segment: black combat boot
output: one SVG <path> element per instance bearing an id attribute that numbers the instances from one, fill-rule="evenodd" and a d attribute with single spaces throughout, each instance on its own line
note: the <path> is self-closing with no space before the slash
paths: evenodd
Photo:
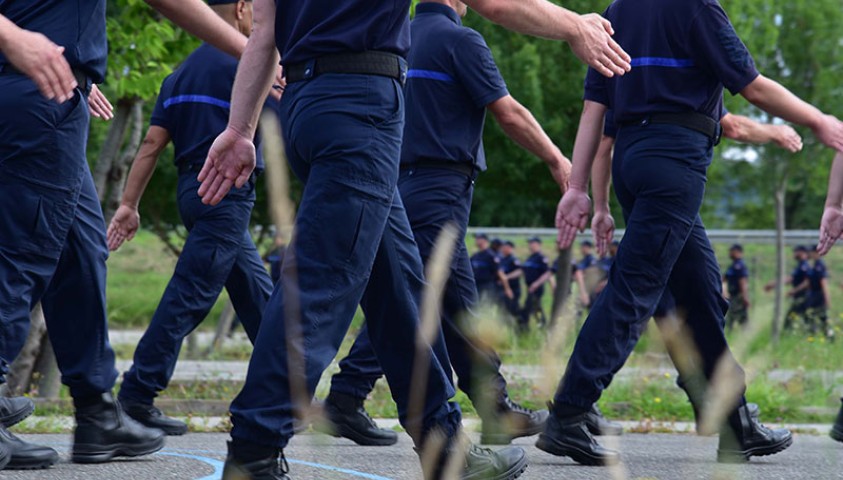
<path id="1" fill-rule="evenodd" d="M 58 454 L 54 449 L 25 442 L 10 432 L 4 427 L 0 425 L 0 443 L 3 451 L 8 452 L 9 456 L 8 463 L 4 468 L 8 470 L 32 470 L 48 468 L 58 462 L 59 458 Z"/>
<path id="2" fill-rule="evenodd" d="M 109 461 L 115 457 L 137 457 L 157 452 L 165 446 L 165 434 L 159 430 L 148 428 L 136 422 L 127 415 L 109 392 L 95 397 L 74 400 L 76 411 L 76 424 L 72 457 L 74 463 L 100 463 Z"/>
<path id="3" fill-rule="evenodd" d="M 348 395 L 331 392 L 324 402 L 324 418 L 313 422 L 313 426 L 316 431 L 334 436 L 347 438 L 362 446 L 387 446 L 394 445 L 398 440 L 398 434 L 391 430 L 379 428 L 366 411 L 364 405 L 364 399 L 359 399 Z"/>
<path id="4" fill-rule="evenodd" d="M 228 443 L 228 455 L 223 469 L 222 480 L 290 480 L 289 474 L 289 466 L 282 451 L 276 448 L 234 440 Z"/>
<path id="5" fill-rule="evenodd" d="M 725 424 L 721 427 L 718 451 L 718 462 L 727 463 L 743 463 L 747 461 L 753 456 L 764 456 L 778 453 L 788 448 L 793 442 L 791 433 L 786 429 L 780 429 L 772 430 L 761 424 L 757 418 L 746 405 L 742 405 L 730 414 Z"/>
<path id="6" fill-rule="evenodd" d="M 623 432 L 623 427 L 619 423 L 610 421 L 604 417 L 597 404 L 594 404 L 589 412 L 586 413 L 586 422 L 588 430 L 592 435 L 601 436 L 620 436 Z"/>
<path id="7" fill-rule="evenodd" d="M 843 442 L 843 404 L 839 411 L 835 422 L 830 432 L 831 438 L 839 442 Z"/>
<path id="8" fill-rule="evenodd" d="M 469 444 L 459 471 L 459 480 L 513 480 L 519 477 L 527 468 L 526 452 L 521 447 L 507 447 L 497 451 L 479 447 L 473 444 Z M 431 459 L 419 453 L 422 460 L 422 468 L 424 475 L 424 480 L 444 480 L 450 457 L 453 450 L 446 447 L 439 455 Z"/>
<path id="9" fill-rule="evenodd" d="M 554 412 L 551 406 L 551 414 L 544 431 L 539 437 L 536 447 L 548 453 L 559 456 L 568 456 L 580 464 L 601 466 L 618 464 L 620 457 L 619 452 L 602 447 L 596 440 L 589 430 L 587 423 L 588 411 L 574 416 L 563 416 Z"/>
<path id="10" fill-rule="evenodd" d="M 34 412 L 35 406 L 31 399 L 24 397 L 0 397 L 0 425 L 8 428 L 17 424 L 29 416 Z"/>
<path id="11" fill-rule="evenodd" d="M 149 428 L 159 429 L 169 436 L 177 436 L 184 435 L 188 430 L 187 424 L 176 419 L 164 415 L 162 411 L 153 405 L 122 401 L 120 404 L 127 415 L 139 423 Z"/>
<path id="12" fill-rule="evenodd" d="M 483 418 L 482 425 L 481 444 L 488 445 L 507 445 L 515 438 L 536 435 L 542 432 L 550 413 L 546 410 L 535 411 L 522 406 L 512 401 L 509 397 L 505 397 L 499 403 L 494 415 Z"/>

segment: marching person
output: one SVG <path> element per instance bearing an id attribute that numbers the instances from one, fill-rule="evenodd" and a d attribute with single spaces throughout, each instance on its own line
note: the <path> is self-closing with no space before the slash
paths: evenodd
<path id="1" fill-rule="evenodd" d="M 701 373 L 711 382 L 716 369 L 726 368 L 736 377 L 735 403 L 720 431 L 719 460 L 732 462 L 780 452 L 792 444 L 790 431 L 766 429 L 751 413 L 744 399 L 743 371 L 731 355 L 723 331 L 725 308 L 718 265 L 699 217 L 707 170 L 719 138 L 723 86 L 772 114 L 812 129 L 820 141 L 835 149 L 843 148 L 843 123 L 805 103 L 778 84 L 758 74 L 751 57 L 717 1 L 687 2 L 664 2 L 657 0 L 617 0 L 603 14 L 615 24 L 620 44 L 632 53 L 634 69 L 621 79 L 601 79 L 591 69 L 586 80 L 585 102 L 574 153 L 574 169 L 571 186 L 560 204 L 558 219 L 560 249 L 571 245 L 578 230 L 584 229 L 592 207 L 586 187 L 601 139 L 607 108 L 613 108 L 615 124 L 620 126 L 615 147 L 612 179 L 628 225 L 607 283 L 580 332 L 565 374 L 559 385 L 548 424 L 536 446 L 555 455 L 570 456 L 582 464 L 610 464 L 619 461 L 619 453 L 601 446 L 583 428 L 585 412 L 598 398 L 632 351 L 644 324 L 654 314 L 668 286 L 678 309 L 687 313 L 687 324 L 701 359 Z M 593 190 L 601 197 L 594 207 L 599 243 L 607 244 L 614 224 L 608 210 L 607 186 L 601 184 Z M 598 177 L 609 178 L 608 165 L 602 164 Z M 701 405 L 702 397 L 694 395 L 691 399 Z"/>

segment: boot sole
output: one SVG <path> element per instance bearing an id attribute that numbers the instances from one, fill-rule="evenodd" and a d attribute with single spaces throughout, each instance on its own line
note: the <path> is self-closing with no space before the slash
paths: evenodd
<path id="1" fill-rule="evenodd" d="M 830 437 L 835 440 L 839 442 L 843 442 L 843 429 L 839 428 L 836 424 L 831 430 L 830 433 Z"/>
<path id="2" fill-rule="evenodd" d="M 767 456 L 779 453 L 785 450 L 791 446 L 793 442 L 792 436 L 789 437 L 773 445 L 769 446 L 751 448 L 747 450 L 718 450 L 717 462 L 722 463 L 747 463 L 752 456 Z"/>
<path id="3" fill-rule="evenodd" d="M 135 444 L 127 444 L 112 446 L 108 448 L 98 445 L 74 445 L 72 459 L 73 463 L 79 463 L 86 464 L 107 462 L 117 457 L 137 457 L 151 454 L 160 451 L 165 445 L 165 437 L 161 437 L 147 443 L 139 445 Z"/>
<path id="4" fill-rule="evenodd" d="M 0 422 L 4 427 L 9 428 L 21 422 L 33 414 L 35 409 L 35 404 L 29 404 L 26 409 L 20 411 L 15 413 L 7 418 L 3 418 Z"/>
<path id="5" fill-rule="evenodd" d="M 390 446 L 395 445 L 398 441 L 397 433 L 394 438 L 388 439 L 368 437 L 360 434 L 360 433 L 342 424 L 335 424 L 332 426 L 325 425 L 314 422 L 313 427 L 315 431 L 337 438 L 345 438 L 350 440 L 361 446 Z"/>
<path id="6" fill-rule="evenodd" d="M 45 458 L 27 460 L 16 462 L 14 456 L 12 456 L 8 464 L 4 468 L 7 470 L 37 470 L 46 469 L 58 463 L 59 459 L 58 453 L 55 453 L 49 457 L 43 457 Z"/>
<path id="7" fill-rule="evenodd" d="M 596 456 L 584 451 L 577 447 L 554 440 L 550 440 L 543 433 L 539 438 L 536 444 L 537 448 L 550 454 L 558 456 L 566 456 L 571 458 L 579 464 L 590 466 L 609 466 L 619 464 L 619 458 L 607 458 Z"/>

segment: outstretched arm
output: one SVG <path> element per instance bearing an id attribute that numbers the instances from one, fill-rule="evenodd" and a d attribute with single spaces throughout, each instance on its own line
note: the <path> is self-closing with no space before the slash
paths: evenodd
<path id="1" fill-rule="evenodd" d="M 774 143 L 780 147 L 793 153 L 801 151 L 803 146 L 802 139 L 794 129 L 787 125 L 777 125 L 760 123 L 745 116 L 728 113 L 720 120 L 724 137 L 740 142 L 761 145 Z"/>
<path id="2" fill-rule="evenodd" d="M 554 179 L 559 186 L 562 193 L 566 191 L 571 171 L 571 163 L 553 143 L 530 111 L 521 104 L 510 95 L 505 96 L 488 105 L 488 108 L 509 138 L 544 161 L 548 166 Z"/>
<path id="3" fill-rule="evenodd" d="M 253 33 L 239 65 L 232 92 L 231 111 L 227 128 L 215 141 L 210 150 L 205 164 L 198 177 L 202 184 L 198 192 L 205 204 L 217 205 L 233 186 L 240 188 L 247 182 L 255 166 L 256 153 L 253 141 L 261 108 L 271 87 L 279 59 L 274 39 L 275 0 L 255 0 L 255 6 Z"/>
<path id="4" fill-rule="evenodd" d="M 169 142 L 170 136 L 167 130 L 159 126 L 151 126 L 147 133 L 135 158 L 128 176 L 121 200 L 121 204 L 110 222 L 107 232 L 108 248 L 113 251 L 118 249 L 125 241 L 130 241 L 135 235 L 139 227 L 139 221 L 138 206 L 144 192 L 154 172 L 160 154 Z"/>
<path id="5" fill-rule="evenodd" d="M 802 100 L 780 84 L 759 74 L 759 76 L 740 92 L 748 101 L 770 114 L 784 119 L 792 123 L 810 128 L 821 142 L 830 148 L 838 151 L 843 150 L 843 123 L 833 116 L 824 114 L 817 108 Z"/>
<path id="6" fill-rule="evenodd" d="M 246 48 L 247 38 L 226 22 L 201 0 L 145 0 L 147 3 L 182 28 L 206 42 L 235 57 L 240 58 Z"/>
<path id="7" fill-rule="evenodd" d="M 566 41 L 580 60 L 596 69 L 605 76 L 622 75 L 631 69 L 629 56 L 611 37 L 614 33 L 610 22 L 597 14 L 581 15 L 556 5 L 546 0 L 465 0 L 466 4 L 488 19 L 514 31 L 539 37 Z"/>

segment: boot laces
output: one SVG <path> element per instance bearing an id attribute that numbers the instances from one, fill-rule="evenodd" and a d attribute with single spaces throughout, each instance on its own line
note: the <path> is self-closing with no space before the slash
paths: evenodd
<path id="1" fill-rule="evenodd" d="M 523 406 L 518 403 L 511 400 L 508 400 L 507 402 L 512 411 L 530 416 L 536 412 L 533 410 Z"/>
<path id="2" fill-rule="evenodd" d="M 285 456 L 283 451 L 281 451 L 277 460 L 277 471 L 282 474 L 286 475 L 290 471 L 288 462 Z"/>

